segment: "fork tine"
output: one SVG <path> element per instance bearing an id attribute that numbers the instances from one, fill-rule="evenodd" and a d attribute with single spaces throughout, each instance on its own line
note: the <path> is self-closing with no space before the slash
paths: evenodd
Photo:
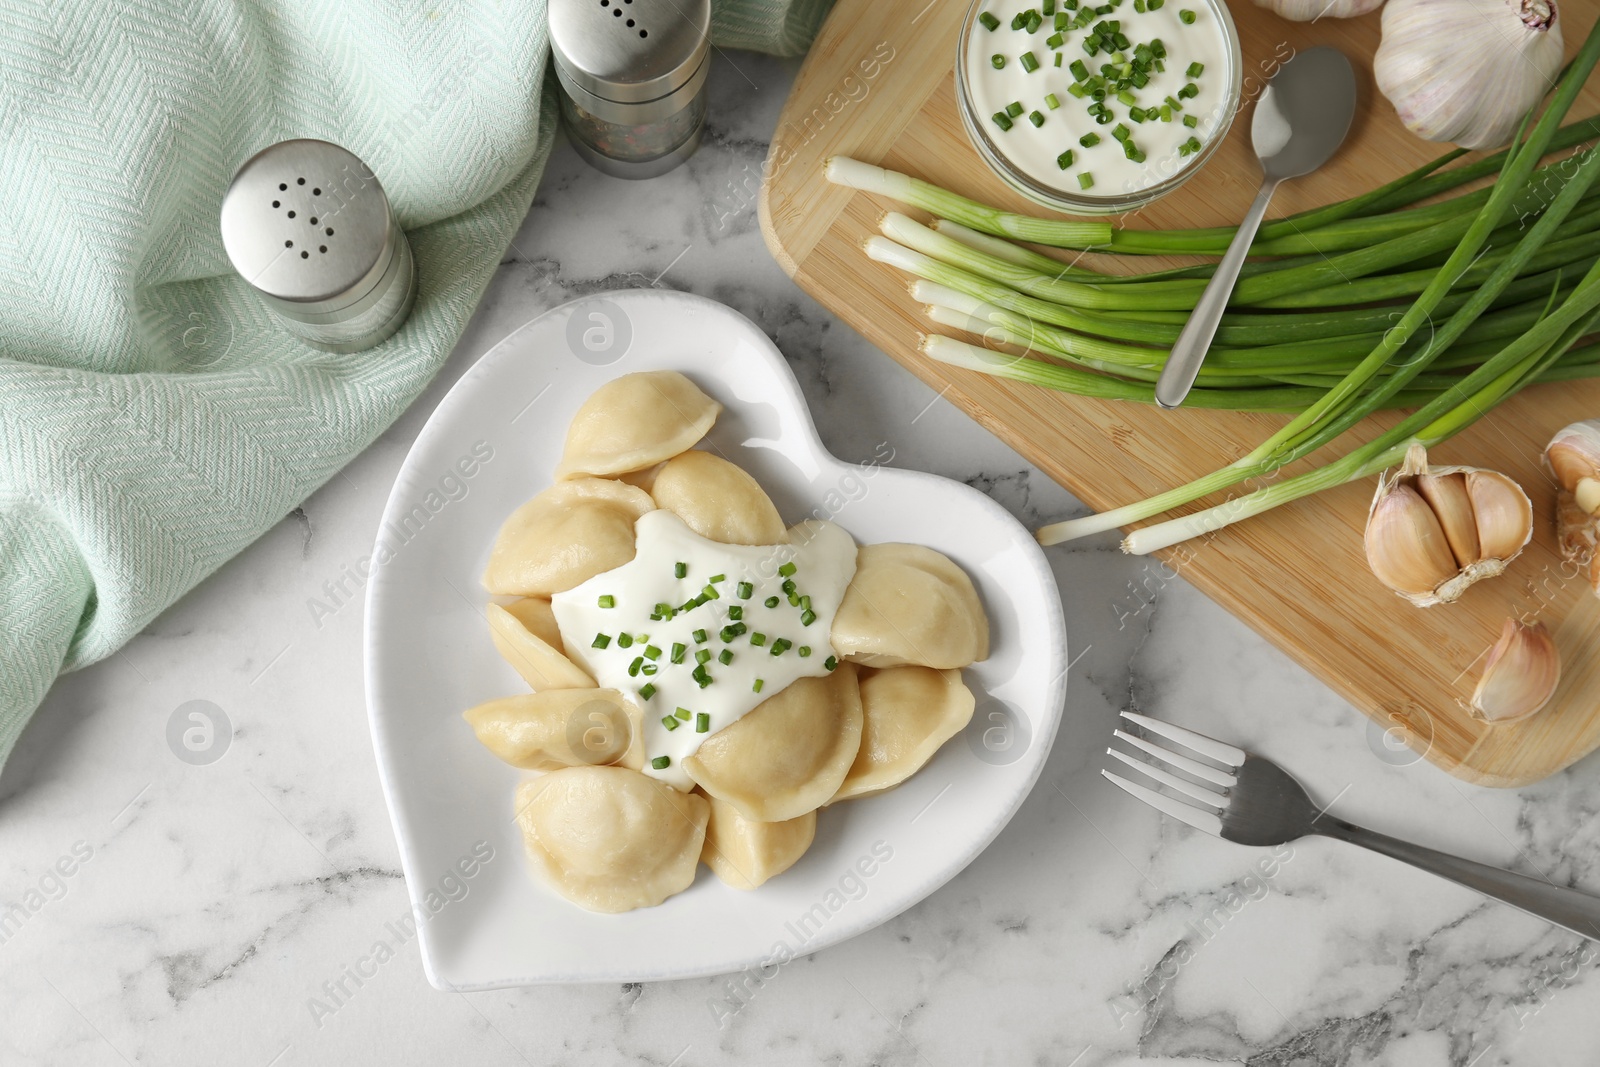
<path id="1" fill-rule="evenodd" d="M 1225 788 L 1232 787 L 1238 781 L 1234 775 L 1202 763 L 1189 757 L 1170 751 L 1144 739 L 1130 734 L 1117 728 L 1114 732 L 1115 737 L 1180 770 Z"/>
<path id="2" fill-rule="evenodd" d="M 1195 828 L 1220 837 L 1221 819 L 1215 814 L 1197 809 L 1166 795 L 1122 778 L 1102 768 L 1101 774 L 1114 784 L 1136 798 L 1164 813 L 1180 820 Z"/>
<path id="3" fill-rule="evenodd" d="M 1229 799 L 1219 795 L 1197 784 L 1172 774 L 1158 767 L 1132 757 L 1114 748 L 1108 748 L 1107 753 L 1156 781 L 1185 794 L 1194 799 L 1219 809 L 1226 808 Z"/>
<path id="4" fill-rule="evenodd" d="M 1158 735 L 1176 742 L 1193 751 L 1223 763 L 1233 769 L 1241 768 L 1248 754 L 1243 750 L 1170 723 L 1132 712 L 1122 711 L 1122 717 Z"/>

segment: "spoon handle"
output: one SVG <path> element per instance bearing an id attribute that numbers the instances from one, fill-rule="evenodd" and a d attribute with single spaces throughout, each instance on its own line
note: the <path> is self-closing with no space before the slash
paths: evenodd
<path id="1" fill-rule="evenodd" d="M 1239 273 L 1278 183 L 1278 179 L 1265 179 L 1257 196 L 1239 226 L 1233 239 L 1174 344 L 1153 392 L 1157 405 L 1164 409 L 1175 409 L 1181 404 L 1193 386 L 1232 293 Z"/>

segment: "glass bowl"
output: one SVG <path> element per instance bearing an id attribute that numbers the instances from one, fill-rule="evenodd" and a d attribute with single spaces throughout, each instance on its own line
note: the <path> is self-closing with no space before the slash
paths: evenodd
<path id="1" fill-rule="evenodd" d="M 1207 70 L 1207 83 L 1226 86 L 1214 130 L 1198 152 L 1186 159 L 1180 168 L 1166 178 L 1139 189 L 1071 190 L 1043 183 L 1007 159 L 985 127 L 989 117 L 979 111 L 973 100 L 965 61 L 978 16 L 988 0 L 973 0 L 967 11 L 958 43 L 955 67 L 959 110 L 968 138 L 984 161 L 1007 185 L 1033 201 L 1062 212 L 1079 215 L 1119 214 L 1141 207 L 1177 189 L 1202 168 L 1226 136 L 1242 102 L 1243 65 L 1238 32 L 1225 0 L 1182 0 L 1188 6 L 1210 10 L 1223 32 L 1226 70 L 1214 82 Z M 1096 129 L 1093 125 L 1086 125 L 1083 132 Z"/>

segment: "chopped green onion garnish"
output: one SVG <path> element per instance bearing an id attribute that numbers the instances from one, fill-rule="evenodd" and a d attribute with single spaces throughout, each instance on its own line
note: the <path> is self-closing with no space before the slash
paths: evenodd
<path id="1" fill-rule="evenodd" d="M 609 646 L 611 639 L 608 635 L 599 632 L 595 637 L 591 645 L 592 648 L 603 649 Z"/>
<path id="2" fill-rule="evenodd" d="M 1079 140 L 1081 146 L 1088 148 L 1093 147 L 1101 142 L 1101 137 L 1096 133 L 1091 132 L 1082 136 Z"/>
<path id="3" fill-rule="evenodd" d="M 801 613 L 801 621 L 803 626 L 809 626 L 816 621 L 817 616 L 814 611 L 807 609 Z"/>
<path id="4" fill-rule="evenodd" d="M 732 663 L 734 658 L 732 651 L 728 649 L 724 649 L 719 654 L 717 658 L 720 663 L 724 665 L 728 665 Z"/>
<path id="5" fill-rule="evenodd" d="M 779 605 L 780 601 L 777 596 L 771 596 L 764 601 L 765 606 L 770 609 L 775 608 Z"/>
<path id="6" fill-rule="evenodd" d="M 1196 20 L 1196 15 L 1192 10 L 1186 9 L 1180 9 L 1179 16 L 1181 21 L 1185 24 L 1193 24 Z"/>
<path id="7" fill-rule="evenodd" d="M 1008 104 L 1005 110 L 1007 115 L 1013 119 L 1021 115 L 1024 109 L 1020 101 L 1014 101 L 1010 104 Z"/>
<path id="8" fill-rule="evenodd" d="M 677 641 L 672 642 L 672 662 L 677 663 L 683 663 L 683 654 L 689 650 L 688 646 Z"/>
<path id="9" fill-rule="evenodd" d="M 760 632 L 755 632 L 750 635 L 750 643 L 754 646 L 760 647 L 766 644 L 766 635 Z"/>
<path id="10" fill-rule="evenodd" d="M 730 642 L 745 632 L 747 627 L 741 622 L 731 624 L 723 628 L 719 635 L 722 641 L 726 643 Z"/>
<path id="11" fill-rule="evenodd" d="M 1067 87 L 1068 93 L 1078 99 L 1082 99 L 1088 96 L 1088 91 L 1081 83 L 1075 83 Z"/>
<path id="12" fill-rule="evenodd" d="M 1000 24 L 998 19 L 992 14 L 988 12 L 984 12 L 979 15 L 979 22 L 988 30 L 992 32 L 997 29 Z"/>
<path id="13" fill-rule="evenodd" d="M 1054 58 L 1054 66 L 1058 68 L 1062 66 L 1062 61 L 1063 57 L 1061 53 L 1058 52 Z"/>
<path id="14" fill-rule="evenodd" d="M 1204 70 L 1204 64 L 1197 61 L 1191 63 L 1186 70 L 1186 76 L 1192 79 L 1200 77 Z"/>
<path id="15" fill-rule="evenodd" d="M 1165 98 L 1165 103 L 1175 112 L 1179 112 L 1183 111 L 1183 107 L 1180 101 L 1170 95 Z"/>
<path id="16" fill-rule="evenodd" d="M 838 665 L 837 657 L 830 655 L 824 660 L 824 665 L 827 670 L 832 671 L 836 669 Z"/>
<path id="17" fill-rule="evenodd" d="M 611 595 L 599 595 L 597 602 L 599 607 L 603 609 L 609 609 L 615 607 L 615 598 Z"/>
<path id="18" fill-rule="evenodd" d="M 1126 142 L 1131 135 L 1131 130 L 1124 124 L 1118 123 L 1112 131 L 1113 137 L 1119 141 Z"/>
<path id="19" fill-rule="evenodd" d="M 1020 12 L 1014 15 L 1009 27 L 1013 30 L 1020 30 L 1025 25 L 1026 19 L 1026 12 Z"/>
<path id="20" fill-rule="evenodd" d="M 741 599 L 749 599 L 753 593 L 753 585 L 748 582 L 739 582 L 736 588 L 737 596 Z"/>
<path id="21" fill-rule="evenodd" d="M 696 714 L 695 727 L 697 733 L 705 733 L 709 732 L 710 726 L 710 718 L 709 713 L 701 712 Z"/>
<path id="22" fill-rule="evenodd" d="M 692 632 L 691 636 L 696 643 L 705 643 L 708 639 L 707 631 L 704 629 L 697 629 Z"/>
<path id="23" fill-rule="evenodd" d="M 701 665 L 708 663 L 714 654 L 708 649 L 701 649 L 696 651 L 695 656 L 696 662 Z"/>
<path id="24" fill-rule="evenodd" d="M 753 682 L 752 691 L 756 693 L 761 692 L 764 685 L 763 679 L 758 678 Z"/>
<path id="25" fill-rule="evenodd" d="M 1024 52 L 1021 57 L 1022 69 L 1026 71 L 1030 74 L 1039 69 L 1039 59 L 1031 52 Z"/>
<path id="26" fill-rule="evenodd" d="M 1057 32 L 1047 37 L 1046 42 L 1047 46 L 1053 49 L 1060 49 L 1064 43 L 1064 34 L 1061 32 Z"/>
<path id="27" fill-rule="evenodd" d="M 735 605 L 731 605 L 728 610 L 728 618 L 736 621 L 742 619 L 742 607 Z"/>
<path id="28" fill-rule="evenodd" d="M 1009 116 L 1003 111 L 998 111 L 991 116 L 993 122 L 1000 127 L 1002 131 L 1008 131 L 1012 128 L 1013 124 Z"/>
<path id="29" fill-rule="evenodd" d="M 1184 116 L 1182 121 L 1185 126 L 1191 128 L 1196 128 L 1198 123 L 1198 117 L 1192 114 L 1189 114 Z"/>
<path id="30" fill-rule="evenodd" d="M 792 647 L 792 641 L 786 638 L 779 638 L 773 642 L 771 649 L 771 655 L 778 656 Z"/>
<path id="31" fill-rule="evenodd" d="M 705 599 L 719 599 L 720 595 L 713 585 L 708 584 L 702 588 L 701 597 Z"/>
<path id="32" fill-rule="evenodd" d="M 1065 170 L 1072 166 L 1074 159 L 1073 153 L 1070 149 L 1061 153 L 1056 159 L 1059 169 Z"/>
<path id="33" fill-rule="evenodd" d="M 1043 125 L 1045 117 L 1041 112 L 1036 110 L 1031 112 L 1028 117 L 1031 124 L 1037 128 Z"/>
<path id="34" fill-rule="evenodd" d="M 1059 109 L 1060 105 L 1060 101 L 1056 94 L 1051 93 L 1046 95 L 1045 100 L 1046 105 L 1049 109 L 1054 110 Z"/>
<path id="35" fill-rule="evenodd" d="M 1069 67 L 1070 72 L 1078 82 L 1086 82 L 1089 78 L 1089 73 L 1086 64 L 1080 59 L 1075 59 Z"/>
<path id="36" fill-rule="evenodd" d="M 1093 176 L 1089 173 L 1083 173 L 1078 175 L 1078 181 L 1080 188 L 1086 190 L 1092 187 L 1094 183 Z"/>
<path id="37" fill-rule="evenodd" d="M 812 651 L 810 646 L 802 645 L 797 649 L 797 653 L 800 657 L 805 658 L 810 656 Z"/>
<path id="38" fill-rule="evenodd" d="M 659 647 L 652 645 L 648 645 L 644 652 L 644 656 L 650 660 L 654 660 L 658 659 L 662 651 Z"/>
<path id="39" fill-rule="evenodd" d="M 674 715 L 678 719 L 684 721 L 690 721 L 693 714 L 689 709 L 680 706 L 675 709 Z"/>
<path id="40" fill-rule="evenodd" d="M 643 664 L 643 657 L 635 657 L 628 667 L 628 673 L 630 677 L 637 677 Z"/>
<path id="41" fill-rule="evenodd" d="M 778 568 L 779 575 L 788 578 L 793 576 L 797 570 L 797 566 L 792 560 L 785 563 Z"/>
<path id="42" fill-rule="evenodd" d="M 674 564 L 674 574 L 676 578 L 681 579 L 686 577 L 687 573 L 687 563 L 679 561 Z"/>
<path id="43" fill-rule="evenodd" d="M 1042 16 L 1049 17 L 1055 14 L 1056 7 L 1055 0 L 1042 0 L 1040 7 L 1040 12 Z"/>
<path id="44" fill-rule="evenodd" d="M 658 670 L 657 664 L 651 662 L 647 662 L 642 665 L 640 673 L 645 676 L 652 676 L 656 674 Z"/>
<path id="45" fill-rule="evenodd" d="M 670 731 L 677 729 L 679 725 L 679 720 L 671 714 L 663 717 L 661 721 L 663 726 Z"/>
<path id="46" fill-rule="evenodd" d="M 1003 69 L 1006 64 L 1006 57 L 1000 53 L 996 53 L 991 56 L 991 63 L 994 69 Z"/>
<path id="47" fill-rule="evenodd" d="M 639 689 L 638 693 L 641 699 L 647 700 L 651 699 L 657 690 L 653 683 L 647 683 Z"/>
<path id="48" fill-rule="evenodd" d="M 626 632 L 618 634 L 617 643 L 619 647 L 624 648 L 631 647 L 634 642 L 633 636 Z"/>
<path id="49" fill-rule="evenodd" d="M 660 756 L 654 758 L 651 762 L 652 768 L 659 770 L 666 769 L 671 763 L 670 757 L 666 756 Z"/>
<path id="50" fill-rule="evenodd" d="M 1167 122 L 1172 120 L 1173 113 L 1172 109 L 1169 105 L 1163 104 L 1159 110 L 1161 120 Z"/>

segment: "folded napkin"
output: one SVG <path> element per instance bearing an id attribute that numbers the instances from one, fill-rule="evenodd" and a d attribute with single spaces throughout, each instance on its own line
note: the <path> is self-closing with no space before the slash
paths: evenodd
<path id="1" fill-rule="evenodd" d="M 284 516 L 378 435 L 413 400 L 450 353 L 530 204 L 558 125 L 549 85 L 545 2 L 412 4 L 383 0 L 161 0 L 5 0 L 0 3 L 0 500 L 0 765 L 56 675 L 112 654 L 158 613 Z M 217 231 L 220 201 L 235 169 L 263 146 L 292 137 L 322 138 L 350 148 L 377 172 L 412 242 L 420 284 L 416 308 L 400 333 L 373 349 L 343 356 L 319 352 L 290 338 L 231 270 Z M 807 46 L 831 0 L 716 0 L 712 36 L 719 45 L 794 54 Z"/>

